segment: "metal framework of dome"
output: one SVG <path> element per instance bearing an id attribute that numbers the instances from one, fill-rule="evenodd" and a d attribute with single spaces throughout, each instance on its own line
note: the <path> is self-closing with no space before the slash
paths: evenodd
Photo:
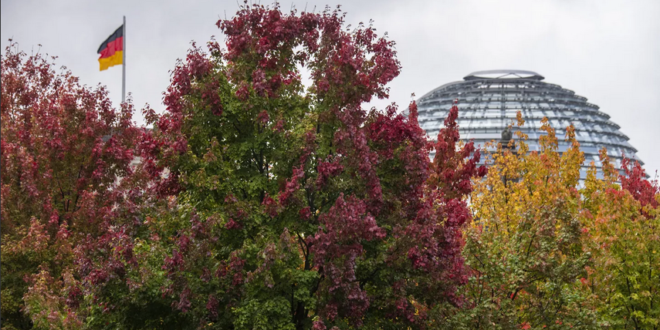
<path id="1" fill-rule="evenodd" d="M 536 72 L 520 70 L 491 70 L 474 72 L 464 77 L 463 81 L 452 82 L 438 87 L 418 99 L 419 123 L 430 138 L 435 140 L 452 105 L 454 100 L 458 100 L 459 114 L 458 122 L 461 139 L 465 141 L 473 140 L 476 146 L 483 145 L 492 140 L 499 141 L 503 130 L 515 120 L 517 112 L 521 112 L 526 124 L 522 128 L 516 128 L 529 136 L 528 143 L 530 151 L 539 150 L 538 139 L 544 132 L 540 131 L 542 117 L 547 117 L 559 140 L 558 152 L 565 152 L 569 146 L 562 138 L 565 134 L 565 128 L 572 123 L 575 128 L 576 136 L 585 155 L 585 160 L 581 172 L 581 179 L 586 178 L 586 174 L 591 162 L 594 162 L 601 177 L 600 169 L 599 150 L 606 146 L 608 155 L 620 166 L 623 155 L 644 164 L 636 155 L 637 150 L 628 143 L 629 138 L 619 131 L 620 127 L 610 120 L 610 116 L 600 110 L 597 105 L 587 102 L 587 98 L 578 95 L 573 91 L 563 88 L 559 85 L 543 82 L 545 78 Z"/>

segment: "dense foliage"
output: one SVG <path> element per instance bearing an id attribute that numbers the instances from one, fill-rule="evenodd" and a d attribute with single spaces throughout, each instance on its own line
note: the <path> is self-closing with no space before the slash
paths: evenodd
<path id="1" fill-rule="evenodd" d="M 557 150 L 558 141 L 554 131 L 544 119 L 541 129 L 547 133 L 539 139 L 539 152 L 529 152 L 525 143 L 526 136 L 518 132 L 519 143 L 510 142 L 510 146 L 499 146 L 487 178 L 477 183 L 472 198 L 473 222 L 466 232 L 467 242 L 464 252 L 472 272 L 469 284 L 463 288 L 471 308 L 458 312 L 451 325 L 456 328 L 477 329 L 500 328 L 507 329 L 526 328 L 588 328 L 595 323 L 593 312 L 584 308 L 581 297 L 573 288 L 574 281 L 586 274 L 585 267 L 590 263 L 590 253 L 582 247 L 583 225 L 580 221 L 581 199 L 577 187 L 583 157 L 571 126 L 567 130 L 567 139 L 573 145 L 561 155 Z M 519 115 L 519 125 L 524 123 Z"/>
<path id="2" fill-rule="evenodd" d="M 374 97 L 387 98 L 386 84 L 400 73 L 392 42 L 376 36 L 373 28 L 361 26 L 351 32 L 343 31 L 343 17 L 338 10 L 287 15 L 261 6 L 245 6 L 234 19 L 217 22 L 228 39 L 225 53 L 212 40 L 206 53 L 195 46 L 172 73 L 172 83 L 165 96 L 166 114 L 159 116 L 147 110 L 147 117 L 154 128 L 139 144 L 144 172 L 154 180 L 148 191 L 161 200 L 145 211 L 144 223 L 122 233 L 130 236 L 123 245 L 131 249 L 130 256 L 123 256 L 121 274 L 104 265 L 116 255 L 106 241 L 91 249 L 79 270 L 87 302 L 87 323 L 94 327 L 117 323 L 130 328 L 156 327 L 255 328 L 292 329 L 338 327 L 397 328 L 403 326 L 422 327 L 429 311 L 462 303 L 455 289 L 466 280 L 461 254 L 461 227 L 470 217 L 464 197 L 471 192 L 471 179 L 486 172 L 477 168 L 479 154 L 470 143 L 457 153 L 456 107 L 436 146 L 429 144 L 417 122 L 415 103 L 411 104 L 408 118 L 398 115 L 394 104 L 383 112 L 363 110 L 360 105 Z M 300 77 L 301 67 L 310 71 L 313 84 L 305 90 Z M 429 164 L 428 153 L 435 146 L 438 155 L 435 164 Z"/>
<path id="3" fill-rule="evenodd" d="M 171 73 L 171 84 L 164 95 L 165 113 L 143 110 L 151 129 L 137 129 L 131 122 L 133 108 L 129 102 L 113 110 L 104 88 L 84 88 L 66 69 L 58 73 L 45 55 L 28 56 L 10 45 L 2 59 L 2 329 L 199 329 L 657 329 L 660 325 L 660 194 L 657 182 L 647 180 L 643 168 L 625 159 L 620 174 L 602 151 L 604 178 L 592 168 L 586 181 L 578 182 L 584 159 L 572 127 L 565 128 L 571 148 L 559 153 L 556 132 L 544 120 L 539 152 L 528 152 L 523 133 L 507 146 L 492 145 L 490 170 L 478 165 L 482 153 L 471 143 L 459 144 L 458 107 L 454 104 L 435 142 L 428 141 L 417 121 L 416 103 L 411 103 L 404 117 L 394 103 L 382 111 L 361 108 L 374 97 L 388 98 L 387 84 L 400 73 L 394 42 L 377 36 L 371 25 L 346 29 L 340 10 L 283 14 L 278 7 L 244 5 L 233 18 L 216 23 L 226 37 L 225 48 L 212 39 L 204 49 L 195 45 Z M 303 86 L 302 74 L 310 74 L 310 86 Z"/>
<path id="4" fill-rule="evenodd" d="M 131 218 L 118 215 L 131 207 L 131 202 L 125 199 L 124 189 L 116 186 L 117 178 L 131 174 L 130 166 L 139 131 L 131 122 L 132 111 L 131 104 L 126 104 L 118 111 L 112 108 L 105 89 L 101 87 L 92 89 L 79 85 L 77 78 L 64 68 L 57 73 L 48 56 L 39 53 L 31 56 L 16 50 L 17 44 L 11 44 L 2 58 L 1 124 L 2 200 L 1 214 L 2 250 L 2 306 L 3 328 L 29 328 L 33 325 L 44 327 L 76 321 L 67 316 L 67 306 L 75 306 L 80 294 L 75 278 L 75 259 L 83 252 L 77 248 L 82 241 L 99 238 L 105 230 Z"/>
<path id="5" fill-rule="evenodd" d="M 624 175 L 618 177 L 605 152 L 601 152 L 605 176 L 603 180 L 596 179 L 596 173 L 592 169 L 585 184 L 584 192 L 586 241 L 591 252 L 594 256 L 594 266 L 587 268 L 587 276 L 580 279 L 584 289 L 588 294 L 593 307 L 601 316 L 601 326 L 609 326 L 616 329 L 660 329 L 660 209 L 657 204 L 660 200 L 660 190 L 657 183 L 646 180 L 644 171 L 638 163 L 632 164 L 626 160 L 623 164 Z M 615 182 L 618 178 L 621 182 L 622 190 Z"/>
<path id="6" fill-rule="evenodd" d="M 579 184 L 580 172 L 584 160 L 572 126 L 566 127 L 566 139 L 572 146 L 562 153 L 558 152 L 558 139 L 545 118 L 541 129 L 547 133 L 539 139 L 540 151 L 528 152 L 525 134 L 517 132 L 518 140 L 506 146 L 496 145 L 488 177 L 476 183 L 470 200 L 474 219 L 465 232 L 466 244 L 463 252 L 471 273 L 468 283 L 458 291 L 465 296 L 466 307 L 436 316 L 441 328 L 456 329 L 603 329 L 658 329 L 659 322 L 660 277 L 658 203 L 660 196 L 657 182 L 648 181 L 641 166 L 624 159 L 621 176 L 611 164 L 604 149 L 601 154 L 605 178 L 597 179 L 595 167 L 590 168 L 587 181 Z M 518 125 L 525 124 L 519 112 Z"/>

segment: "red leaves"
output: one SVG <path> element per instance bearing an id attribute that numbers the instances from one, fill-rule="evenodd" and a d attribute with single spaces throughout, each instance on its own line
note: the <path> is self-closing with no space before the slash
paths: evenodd
<path id="1" fill-rule="evenodd" d="M 225 228 L 229 230 L 236 229 L 240 229 L 243 227 L 242 224 L 239 223 L 230 218 L 226 225 L 225 224 Z"/>
<path id="2" fill-rule="evenodd" d="M 367 127 L 369 140 L 382 145 L 378 152 L 382 158 L 389 159 L 393 157 L 396 148 L 400 147 L 402 143 L 410 141 L 419 149 L 424 149 L 426 141 L 423 130 L 419 127 L 416 117 L 416 106 L 413 101 L 410 106 L 411 115 L 407 121 L 402 115 L 396 115 L 396 105 L 391 105 L 387 107 L 387 115 L 377 114 L 375 120 Z"/>
<path id="3" fill-rule="evenodd" d="M 310 207 L 303 207 L 299 212 L 300 218 L 304 220 L 306 220 L 310 219 L 311 216 Z"/>
<path id="4" fill-rule="evenodd" d="M 319 217 L 319 222 L 323 229 L 319 229 L 315 236 L 307 239 L 311 251 L 314 255 L 314 261 L 321 275 L 326 277 L 328 282 L 326 290 L 332 295 L 331 303 L 323 309 L 323 314 L 331 320 L 337 314 L 335 304 L 344 306 L 357 324 L 369 305 L 369 300 L 366 293 L 361 289 L 356 281 L 356 259 L 361 257 L 363 250 L 362 241 L 381 240 L 385 238 L 387 232 L 378 226 L 373 216 L 366 212 L 366 206 L 364 202 L 352 196 L 345 200 L 341 194 L 331 209 Z"/>
<path id="5" fill-rule="evenodd" d="M 389 257 L 393 260 L 406 259 L 412 269 L 421 271 L 418 285 L 425 285 L 424 290 L 433 291 L 437 300 L 439 295 L 446 301 L 459 305 L 462 298 L 456 295 L 456 288 L 467 281 L 467 274 L 461 252 L 463 245 L 462 230 L 467 222 L 471 220 L 471 215 L 465 200 L 472 190 L 471 179 L 485 175 L 485 168 L 477 169 L 476 165 L 480 154 L 469 144 L 457 151 L 458 129 L 455 121 L 458 116 L 458 107 L 453 107 L 438 138 L 438 142 L 434 144 L 436 154 L 433 162 L 430 166 L 430 176 L 423 186 L 424 192 L 412 190 L 421 201 L 410 205 L 415 207 L 410 210 L 411 220 L 393 234 L 401 239 L 397 244 L 397 254 Z M 420 140 L 416 118 L 416 105 L 412 102 L 409 111 L 409 128 L 405 131 L 401 130 L 395 131 L 390 130 L 386 136 L 392 141 L 400 138 L 396 132 L 405 132 L 410 135 L 409 139 L 413 141 Z M 418 171 L 418 177 L 427 178 L 429 166 L 419 160 L 415 163 L 412 159 L 420 159 L 417 153 L 404 154 L 408 165 L 425 164 L 410 168 Z M 427 147 L 424 139 L 415 150 L 421 154 Z M 373 134 L 383 135 L 387 130 L 375 129 Z M 400 290 L 416 290 L 400 285 Z M 417 298 L 425 297 L 418 294 Z M 473 150 L 475 155 L 470 157 Z"/>
<path id="6" fill-rule="evenodd" d="M 292 198 L 294 193 L 300 189 L 300 186 L 298 181 L 304 177 L 304 171 L 299 167 L 293 169 L 293 174 L 291 179 L 287 180 L 284 191 L 281 191 L 279 195 L 279 204 L 285 207 L 292 202 Z"/>
<path id="7" fill-rule="evenodd" d="M 220 87 L 220 82 L 214 79 L 204 85 L 201 93 L 201 97 L 205 105 L 210 108 L 212 113 L 218 116 L 222 115 L 223 111 L 223 106 L 218 91 Z"/>
<path id="8" fill-rule="evenodd" d="M 334 113 L 344 126 L 337 130 L 334 136 L 337 152 L 345 156 L 346 162 L 346 166 L 357 172 L 365 182 L 367 195 L 369 196 L 369 211 L 377 215 L 382 204 L 382 189 L 379 178 L 376 172 L 376 165 L 378 161 L 378 155 L 370 148 L 367 133 L 360 127 L 364 122 L 365 113 L 358 107 L 350 106 L 340 111 L 336 108 Z"/>
<path id="9" fill-rule="evenodd" d="M 233 254 L 230 258 L 230 262 L 228 266 L 228 269 L 233 273 L 232 284 L 234 286 L 241 284 L 243 281 L 243 269 L 246 261 L 243 259 Z"/>
<path id="10" fill-rule="evenodd" d="M 167 270 L 170 274 L 172 274 L 177 271 L 182 271 L 184 263 L 182 254 L 178 250 L 174 250 L 171 257 L 169 256 L 165 257 L 164 264 L 162 267 L 163 270 Z"/>
<path id="11" fill-rule="evenodd" d="M 323 321 L 317 319 L 313 322 L 313 326 L 312 329 L 315 330 L 326 330 L 327 328 L 324 323 Z"/>
<path id="12" fill-rule="evenodd" d="M 261 205 L 265 207 L 264 208 L 265 213 L 271 217 L 275 217 L 278 213 L 277 204 L 267 193 Z"/>
<path id="13" fill-rule="evenodd" d="M 125 276 L 127 267 L 132 267 L 136 266 L 137 262 L 133 253 L 133 244 L 132 239 L 126 232 L 126 227 L 121 228 L 109 228 L 104 234 L 97 238 L 88 237 L 76 247 L 75 254 L 75 264 L 79 273 L 82 278 L 82 282 L 87 292 L 92 292 L 98 286 L 102 286 L 112 280 L 119 279 L 123 280 Z M 173 259 L 168 264 L 172 269 L 177 266 L 182 262 L 180 259 L 175 260 Z"/>
<path id="14" fill-rule="evenodd" d="M 441 129 L 434 147 L 436 153 L 432 163 L 432 173 L 430 179 L 430 185 L 436 187 L 443 196 L 447 198 L 454 198 L 468 195 L 472 189 L 470 181 L 473 177 L 482 177 L 486 175 L 487 169 L 483 166 L 477 167 L 480 157 L 480 151 L 474 148 L 473 142 L 469 142 L 460 149 L 456 148 L 459 140 L 459 133 L 456 121 L 458 117 L 458 109 L 456 101 L 445 120 L 445 128 Z"/>
<path id="15" fill-rule="evenodd" d="M 69 289 L 69 290 L 66 301 L 66 305 L 69 307 L 73 309 L 77 309 L 80 305 L 80 301 L 83 295 L 82 291 L 78 286 L 74 286 Z"/>
<path id="16" fill-rule="evenodd" d="M 266 110 L 262 110 L 257 117 L 257 121 L 261 123 L 262 125 L 266 125 L 270 119 L 267 111 Z"/>
<path id="17" fill-rule="evenodd" d="M 401 189 L 399 198 L 421 197 L 424 182 L 428 179 L 429 161 L 428 157 L 429 147 L 424 131 L 419 127 L 416 116 L 416 105 L 413 101 L 409 107 L 410 114 L 407 121 L 402 115 L 396 115 L 396 105 L 388 106 L 386 115 L 380 113 L 372 114 L 369 123 L 366 127 L 371 147 L 378 155 L 378 163 L 385 163 L 391 160 L 395 161 L 396 167 L 401 173 L 401 182 L 397 182 Z"/>
<path id="18" fill-rule="evenodd" d="M 657 181 L 650 181 L 646 179 L 646 174 L 644 170 L 638 162 L 631 163 L 630 159 L 624 157 L 622 161 L 622 168 L 624 171 L 625 175 L 620 175 L 621 184 L 623 189 L 627 190 L 636 200 L 640 202 L 643 208 L 648 207 L 655 209 L 658 209 L 658 201 L 654 198 L 660 191 L 660 187 Z M 647 210 L 643 210 L 642 212 L 646 217 L 650 216 Z"/>
<path id="19" fill-rule="evenodd" d="M 236 97 L 241 101 L 247 101 L 247 100 L 249 96 L 249 92 L 247 83 L 243 82 L 239 85 L 239 86 L 235 93 Z"/>
<path id="20" fill-rule="evenodd" d="M 319 188 L 323 187 L 326 183 L 328 178 L 339 175 L 343 170 L 344 168 L 340 161 L 342 160 L 336 157 L 333 159 L 329 156 L 327 161 L 320 161 L 318 167 L 317 166 L 318 175 L 316 183 Z"/>
<path id="21" fill-rule="evenodd" d="M 374 29 L 361 27 L 352 34 L 342 31 L 343 18 L 338 11 L 331 12 L 327 11 L 322 14 L 303 13 L 299 16 L 281 14 L 278 4 L 272 9 L 257 5 L 243 7 L 234 18 L 216 23 L 227 37 L 226 43 L 228 51 L 225 55 L 226 60 L 237 63 L 244 59 L 250 60 L 250 54 L 258 54 L 260 66 L 272 73 L 265 73 L 259 69 L 252 72 L 252 89 L 260 96 L 267 94 L 270 98 L 276 95 L 281 81 L 287 76 L 293 60 L 304 66 L 311 59 L 312 75 L 317 92 L 322 97 L 327 93 L 337 93 L 343 103 L 369 101 L 374 94 L 381 98 L 387 97 L 387 90 L 384 86 L 400 73 L 400 65 L 395 55 L 394 42 L 377 37 Z M 358 92 L 353 92 L 341 85 L 348 81 L 357 81 Z M 247 85 L 239 87 L 239 98 L 245 97 Z M 302 45 L 304 50 L 295 52 L 295 56 L 290 56 L 291 49 Z M 231 78 L 237 82 L 248 78 L 235 76 Z M 368 61 L 366 53 L 373 54 Z"/>
<path id="22" fill-rule="evenodd" d="M 215 321 L 218 317 L 219 302 L 215 295 L 209 295 L 208 302 L 207 300 L 206 308 L 211 318 L 211 320 Z"/>
<path id="23" fill-rule="evenodd" d="M 177 309 L 183 312 L 187 312 L 191 307 L 190 297 L 192 293 L 190 289 L 186 287 L 181 293 L 179 296 L 179 301 L 177 302 L 173 302 L 172 305 Z"/>
<path id="24" fill-rule="evenodd" d="M 104 285 L 107 281 L 125 275 L 125 265 L 133 264 L 132 245 L 126 234 L 120 217 L 132 218 L 141 195 L 129 193 L 136 183 L 131 165 L 140 131 L 132 125 L 133 106 L 129 103 L 122 104 L 120 109 L 113 109 L 104 87 L 92 88 L 80 85 L 77 78 L 65 70 L 56 72 L 48 56 L 41 54 L 30 56 L 16 51 L 17 45 L 12 43 L 2 58 L 1 126 L 2 132 L 2 216 L 3 250 L 6 243 L 17 248 L 3 255 L 3 268 L 6 261 L 26 253 L 33 254 L 43 248 L 53 253 L 38 254 L 30 263 L 16 264 L 16 274 L 36 273 L 39 265 L 49 268 L 54 278 L 62 278 L 61 272 L 77 270 L 85 285 L 71 288 L 66 304 L 74 308 L 78 306 L 80 295 L 88 294 L 89 285 Z M 89 254 L 96 254 L 97 248 L 104 249 L 107 261 L 97 263 Z M 15 293 L 19 302 L 27 287 L 17 287 Z M 28 239 L 35 243 L 24 247 L 19 244 Z M 43 237 L 35 236 L 42 227 L 45 231 Z M 27 232 L 18 229 L 25 226 L 35 229 Z M 135 200 L 126 202 L 127 197 Z"/>
<path id="25" fill-rule="evenodd" d="M 314 245 L 312 249 L 316 256 L 316 262 L 318 266 L 323 266 L 325 258 L 331 259 L 343 256 L 347 253 L 355 253 L 356 255 L 362 252 L 361 245 L 346 245 L 359 242 L 364 239 L 365 240 L 381 239 L 385 237 L 385 231 L 377 226 L 374 218 L 370 214 L 366 213 L 366 206 L 364 202 L 352 196 L 345 201 L 342 194 L 330 210 L 319 217 L 319 222 L 325 229 L 318 232 L 313 238 L 307 240 Z M 338 243 L 342 243 L 343 248 L 334 244 Z"/>
<path id="26" fill-rule="evenodd" d="M 252 87 L 255 92 L 258 96 L 264 96 L 264 93 L 267 87 L 266 85 L 268 81 L 266 79 L 264 71 L 257 69 L 252 74 Z"/>

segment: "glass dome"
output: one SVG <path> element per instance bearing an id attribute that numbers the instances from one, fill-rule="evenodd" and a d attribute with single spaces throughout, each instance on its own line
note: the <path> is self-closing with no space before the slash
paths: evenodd
<path id="1" fill-rule="evenodd" d="M 597 105 L 587 102 L 587 98 L 578 95 L 574 92 L 559 85 L 543 82 L 544 77 L 535 72 L 519 70 L 491 70 L 471 73 L 459 81 L 448 83 L 433 90 L 418 99 L 419 119 L 420 126 L 425 130 L 429 138 L 435 140 L 452 105 L 454 100 L 458 100 L 459 113 L 458 122 L 461 138 L 465 141 L 473 140 L 476 146 L 483 146 L 489 141 L 501 139 L 501 132 L 514 121 L 519 110 L 522 114 L 526 124 L 520 128 L 516 128 L 529 136 L 528 143 L 530 151 L 539 150 L 539 136 L 546 133 L 540 131 L 542 117 L 547 117 L 559 140 L 559 152 L 565 151 L 570 146 L 563 139 L 566 127 L 573 123 L 577 138 L 585 155 L 585 160 L 581 172 L 581 179 L 585 179 L 589 165 L 593 161 L 600 172 L 599 150 L 603 147 L 607 147 L 607 152 L 619 169 L 623 155 L 644 164 L 636 155 L 637 150 L 628 142 L 629 138 L 619 131 L 620 126 L 609 120 L 610 116 L 600 110 Z"/>

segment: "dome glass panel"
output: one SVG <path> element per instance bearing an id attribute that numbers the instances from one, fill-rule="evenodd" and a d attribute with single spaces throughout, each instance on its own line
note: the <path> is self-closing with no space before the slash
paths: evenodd
<path id="1" fill-rule="evenodd" d="M 623 155 L 644 165 L 636 154 L 637 150 L 628 143 L 629 138 L 619 131 L 620 126 L 611 121 L 609 115 L 601 111 L 598 106 L 587 102 L 587 98 L 575 94 L 575 92 L 557 85 L 544 82 L 545 78 L 536 72 L 519 70 L 492 70 L 471 73 L 462 80 L 442 85 L 418 99 L 419 124 L 426 132 L 430 139 L 435 140 L 454 100 L 458 100 L 459 114 L 458 122 L 461 139 L 474 141 L 475 145 L 483 147 L 487 142 L 500 140 L 500 134 L 516 117 L 516 113 L 520 111 L 526 124 L 521 127 L 513 127 L 529 136 L 528 143 L 530 151 L 539 150 L 539 137 L 545 133 L 540 130 L 542 117 L 547 117 L 559 140 L 559 152 L 565 151 L 570 145 L 564 141 L 565 128 L 572 123 L 576 131 L 576 137 L 585 155 L 585 160 L 580 178 L 585 180 L 586 172 L 592 162 L 596 165 L 600 177 L 601 164 L 598 153 L 601 148 L 606 147 L 608 155 L 619 169 Z"/>

